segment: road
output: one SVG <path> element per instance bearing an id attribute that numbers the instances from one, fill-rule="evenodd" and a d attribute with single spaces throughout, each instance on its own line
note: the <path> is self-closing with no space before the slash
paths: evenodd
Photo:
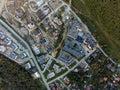
<path id="1" fill-rule="evenodd" d="M 78 62 L 77 63 L 75 66 L 70 69 L 65 73 L 59 77 L 54 79 L 47 83 L 49 84 L 61 78 L 62 78 L 69 73 L 75 69 L 80 63 L 85 62 L 87 62 L 85 60 L 90 56 L 87 56 L 83 58 Z M 90 55 L 96 50 L 92 50 L 94 51 L 89 54 Z"/>
<path id="2" fill-rule="evenodd" d="M 30 47 L 17 33 L 9 27 L 6 23 L 1 20 L 0 19 L 0 23 L 4 25 L 4 26 L 8 28 L 8 30 L 19 38 L 27 47 L 30 53 L 30 58 L 33 58 L 33 60 L 35 64 L 37 69 L 40 74 L 43 81 L 44 82 L 47 89 L 48 90 L 50 90 L 50 88 L 48 84 L 52 83 L 50 82 L 54 82 L 54 81 L 63 77 L 67 74 L 73 70 L 74 70 L 74 68 L 78 66 L 81 62 L 85 62 L 85 59 L 89 57 L 89 55 L 91 55 L 94 51 L 93 49 L 93 52 L 92 52 L 81 60 L 82 61 L 78 62 L 77 63 L 73 68 L 69 69 L 68 70 L 68 71 L 59 77 L 54 79 L 55 80 L 51 80 L 51 81 L 47 83 L 47 82 L 44 76 L 43 75 L 43 74 L 39 66 L 35 57 L 32 52 L 31 48 Z M 68 8 L 75 16 L 79 21 L 80 22 L 84 23 L 81 21 L 81 20 L 71 8 L 70 9 L 71 4 L 71 0 L 70 1 L 70 6 L 63 1 L 61 0 L 63 3 L 61 4 L 62 5 L 57 8 L 56 9 L 56 10 L 51 12 L 48 16 L 49 18 L 50 16 L 51 15 L 55 12 L 62 6 L 66 5 Z M 0 6 L 1 4 L 0 9 L 0 14 L 2 9 L 1 8 L 5 5 L 3 4 L 7 1 L 6 0 L 2 0 L 1 2 L 0 0 Z M 98 44 L 97 45 L 97 46 L 102 52 L 107 58 L 108 56 Z M 85 24 L 83 24 L 85 27 L 87 32 L 88 31 L 89 32 L 94 40 L 97 41 L 92 35 L 91 33 Z M 52 62 L 50 60 L 46 66 L 44 72 L 46 69 L 48 64 Z M 39 23 L 40 24 L 43 20 Z"/>
<path id="3" fill-rule="evenodd" d="M 46 81 L 46 79 L 45 79 L 39 66 L 34 55 L 33 54 L 31 49 L 27 43 L 13 30 L 4 22 L 1 20 L 0 19 L 0 23 L 6 27 L 9 31 L 15 35 L 27 46 L 30 53 L 31 58 L 33 58 L 33 60 L 39 73 L 40 74 L 43 81 L 44 82 L 47 89 L 48 90 L 50 90 L 49 86 Z"/>
<path id="4" fill-rule="evenodd" d="M 88 55 L 86 56 L 88 57 L 85 57 L 72 68 L 70 69 L 65 73 L 59 77 L 54 79 L 55 80 L 50 80 L 52 81 L 48 82 L 49 84 L 61 78 L 62 78 L 70 72 L 82 62 L 84 62 L 86 58 L 88 58 L 95 50 Z M 94 40 L 95 41 L 97 41 L 92 35 L 88 28 L 87 27 L 77 15 L 76 14 L 69 6 L 69 5 L 64 2 L 63 1 L 64 5 L 66 5 L 67 6 L 70 11 L 71 9 L 71 11 L 79 21 L 80 22 L 82 22 L 82 23 L 86 29 L 86 31 L 90 33 L 90 34 Z M 98 43 L 97 46 L 102 52 L 107 58 L 108 56 L 99 45 Z M 113 60 L 112 62 L 114 62 Z"/>

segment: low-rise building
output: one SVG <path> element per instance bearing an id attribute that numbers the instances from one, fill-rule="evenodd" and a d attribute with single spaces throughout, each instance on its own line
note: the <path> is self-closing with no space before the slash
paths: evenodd
<path id="1" fill-rule="evenodd" d="M 54 77 L 56 75 L 54 74 L 56 73 L 53 72 L 49 73 L 47 78 L 49 79 Z"/>
<path id="2" fill-rule="evenodd" d="M 23 52 L 19 54 L 19 57 L 22 59 L 28 56 L 25 52 Z"/>
<path id="3" fill-rule="evenodd" d="M 10 46 L 13 50 L 14 51 L 18 50 L 19 47 L 17 45 L 17 43 L 16 45 L 13 41 Z"/>
<path id="4" fill-rule="evenodd" d="M 4 39 L 5 37 L 4 33 L 1 31 L 0 32 L 0 39 Z"/>
<path id="5" fill-rule="evenodd" d="M 31 69 L 31 65 L 30 62 L 28 62 L 24 65 L 26 70 L 27 70 Z"/>
<path id="6" fill-rule="evenodd" d="M 58 60 L 59 60 L 65 63 L 66 64 L 71 64 L 73 61 L 73 59 L 71 55 L 63 51 L 61 51 L 59 57 L 58 55 Z"/>
<path id="7" fill-rule="evenodd" d="M 37 57 L 37 59 L 40 64 L 44 64 L 47 60 L 47 59 L 45 55 L 41 55 L 43 56 Z"/>
<path id="8" fill-rule="evenodd" d="M 32 74 L 33 78 L 36 79 L 40 78 L 40 74 L 38 72 L 34 72 L 36 73 Z"/>
<path id="9" fill-rule="evenodd" d="M 6 47 L 2 45 L 0 45 L 0 52 L 4 53 L 6 51 Z"/>
<path id="10" fill-rule="evenodd" d="M 40 50 L 39 47 L 34 45 L 33 47 L 32 47 L 34 52 L 36 55 L 40 54 Z"/>
<path id="11" fill-rule="evenodd" d="M 13 59 L 11 60 L 15 60 L 19 57 L 18 56 L 15 52 L 11 52 L 8 56 L 9 56 L 9 58 Z"/>
<path id="12" fill-rule="evenodd" d="M 78 58 L 81 58 L 86 55 L 85 54 L 83 47 L 82 48 L 81 44 L 74 40 L 70 39 L 66 39 L 65 42 L 64 47 L 63 45 L 63 50 L 67 51 L 69 53 Z"/>
<path id="13" fill-rule="evenodd" d="M 10 45 L 12 42 L 12 40 L 8 37 L 6 37 L 3 41 L 6 45 Z"/>

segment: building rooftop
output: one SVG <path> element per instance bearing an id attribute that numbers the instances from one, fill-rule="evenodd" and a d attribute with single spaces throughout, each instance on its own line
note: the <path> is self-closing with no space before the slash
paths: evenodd
<path id="1" fill-rule="evenodd" d="M 35 79 L 40 78 L 40 74 L 38 72 L 34 72 L 36 73 L 32 74 L 33 78 Z"/>
<path id="2" fill-rule="evenodd" d="M 52 73 L 48 74 L 48 78 L 51 78 L 55 76 L 55 73 L 54 72 L 50 72 Z"/>
<path id="3" fill-rule="evenodd" d="M 4 39 L 5 37 L 4 33 L 0 31 L 0 39 Z"/>
<path id="4" fill-rule="evenodd" d="M 5 44 L 9 45 L 13 42 L 12 41 L 10 38 L 6 37 L 3 41 Z"/>
<path id="5" fill-rule="evenodd" d="M 69 36 L 75 39 L 77 38 L 78 34 L 82 35 L 83 34 L 82 31 L 80 31 L 81 26 L 79 22 L 77 22 L 79 21 L 75 19 L 73 22 L 73 23 L 68 33 L 68 37 Z M 82 36 L 81 35 L 81 37 L 82 37 Z"/>
<path id="6" fill-rule="evenodd" d="M 1 45 L 0 46 L 0 52 L 4 53 L 6 51 L 6 47 Z"/>
<path id="7" fill-rule="evenodd" d="M 61 51 L 59 57 L 58 55 L 58 60 L 59 60 L 67 64 L 70 64 L 73 60 L 72 56 L 69 54 L 63 51 Z"/>
<path id="8" fill-rule="evenodd" d="M 40 54 L 40 50 L 38 46 L 34 46 L 32 47 L 34 52 L 35 52 L 36 55 Z"/>
<path id="9" fill-rule="evenodd" d="M 24 52 L 23 52 L 19 54 L 19 57 L 23 59 L 23 58 L 27 57 L 27 54 Z"/>
<path id="10" fill-rule="evenodd" d="M 15 58 L 16 60 L 18 56 L 15 52 L 11 52 L 9 55 L 10 58 L 15 60 Z"/>
<path id="11" fill-rule="evenodd" d="M 18 48 L 17 43 L 16 45 L 13 41 L 10 46 L 15 52 Z"/>
<path id="12" fill-rule="evenodd" d="M 84 50 L 80 43 L 78 43 L 78 42 L 71 39 L 66 39 L 65 42 L 65 46 L 64 44 L 63 50 L 64 50 L 78 58 L 80 58 L 84 56 L 85 54 Z"/>
<path id="13" fill-rule="evenodd" d="M 43 56 L 37 57 L 37 59 L 40 64 L 44 64 L 47 60 L 48 59 L 44 56 L 46 55 L 41 55 Z"/>
<path id="14" fill-rule="evenodd" d="M 32 67 L 31 66 L 30 62 L 29 62 L 25 64 L 25 69 L 28 70 Z"/>
<path id="15" fill-rule="evenodd" d="M 41 44 L 45 44 L 47 42 L 46 38 L 41 38 L 40 42 Z"/>
<path id="16" fill-rule="evenodd" d="M 41 32 L 39 28 L 36 28 L 33 32 L 34 36 L 37 36 L 41 34 Z"/>
<path id="17" fill-rule="evenodd" d="M 38 5 L 39 8 L 44 2 L 44 0 L 38 0 L 36 4 Z"/>

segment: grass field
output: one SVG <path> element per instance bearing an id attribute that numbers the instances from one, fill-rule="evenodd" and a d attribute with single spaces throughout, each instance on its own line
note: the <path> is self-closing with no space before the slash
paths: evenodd
<path id="1" fill-rule="evenodd" d="M 76 13 L 82 20 L 85 24 L 86 23 L 92 33 L 96 38 L 100 44 L 107 54 L 111 57 L 116 61 L 120 63 L 120 0 L 72 0 L 72 6 L 71 6 L 72 8 Z"/>

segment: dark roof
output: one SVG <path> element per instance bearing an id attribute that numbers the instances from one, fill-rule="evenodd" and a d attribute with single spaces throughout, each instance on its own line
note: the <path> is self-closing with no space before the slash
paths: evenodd
<path id="1" fill-rule="evenodd" d="M 83 43 L 83 39 L 84 40 L 81 36 L 77 36 L 76 40 L 81 43 Z"/>
<path id="2" fill-rule="evenodd" d="M 11 42 L 11 39 L 7 37 L 8 38 L 6 38 L 3 40 L 5 44 L 7 44 Z"/>
<path id="3" fill-rule="evenodd" d="M 3 32 L 0 31 L 0 37 L 1 39 L 4 35 Z"/>
<path id="4" fill-rule="evenodd" d="M 9 56 L 10 58 L 15 59 L 17 55 L 16 53 L 12 52 L 11 52 Z"/>
<path id="5" fill-rule="evenodd" d="M 41 33 L 40 29 L 38 28 L 36 29 L 35 29 L 33 33 L 34 33 L 35 36 Z"/>
<path id="6" fill-rule="evenodd" d="M 52 47 L 51 46 L 47 46 L 46 50 L 49 54 L 52 50 Z"/>
<path id="7" fill-rule="evenodd" d="M 10 47 L 14 50 L 14 51 L 18 49 L 18 47 L 15 43 L 11 43 Z"/>
<path id="8" fill-rule="evenodd" d="M 46 43 L 46 39 L 45 38 L 41 38 L 40 42 L 41 44 L 45 44 Z"/>
<path id="9" fill-rule="evenodd" d="M 19 54 L 20 59 L 21 58 L 24 58 L 28 55 L 24 52 L 23 52 Z"/>
<path id="10" fill-rule="evenodd" d="M 85 42 L 86 42 L 91 46 L 89 47 L 94 48 L 94 42 L 92 40 L 86 39 Z"/>

